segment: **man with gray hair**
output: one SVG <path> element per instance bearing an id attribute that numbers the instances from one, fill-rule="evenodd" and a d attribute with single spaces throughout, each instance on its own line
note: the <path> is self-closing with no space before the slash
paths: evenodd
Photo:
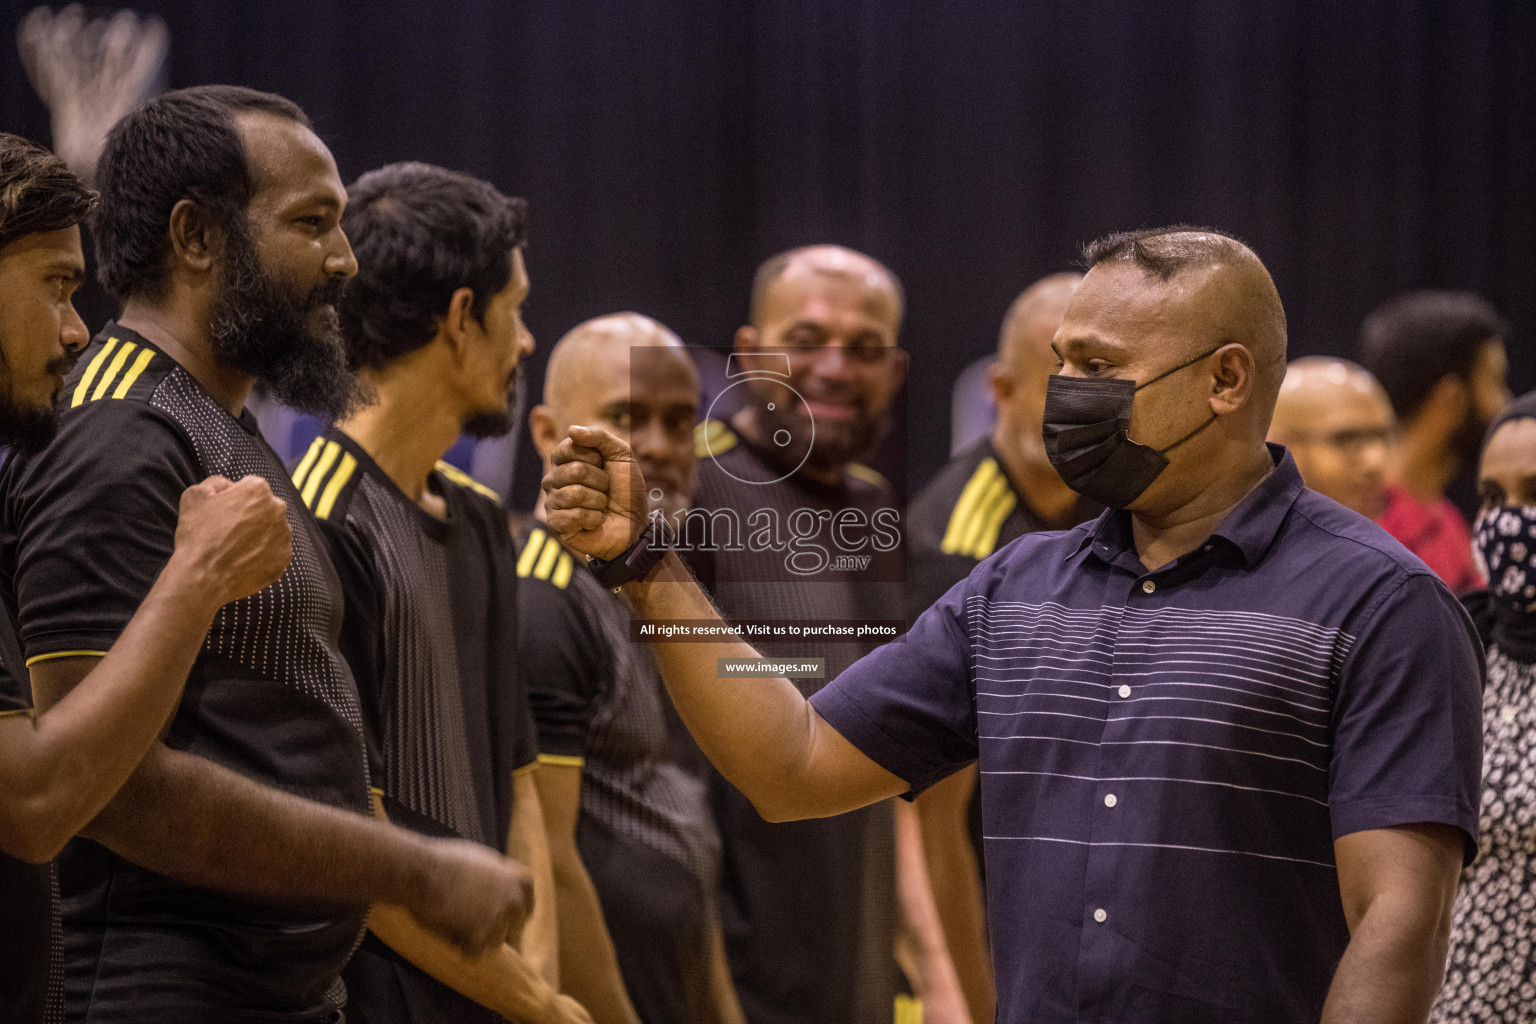
<path id="1" fill-rule="evenodd" d="M 1264 441 L 1285 368 L 1285 315 L 1270 276 L 1249 247 L 1215 231 L 1177 227 L 1108 236 L 1086 249 L 1087 272 L 1053 341 L 1063 367 L 1049 382 L 1044 418 L 1045 450 L 1065 481 L 1108 511 L 1069 532 L 1029 534 L 996 553 L 922 615 L 903 640 L 876 649 L 807 701 L 789 680 L 718 680 L 715 660 L 751 656 L 745 642 L 653 646 L 674 702 L 707 756 L 772 821 L 823 816 L 921 790 L 974 761 L 980 772 L 1000 1022 L 1423 1024 L 1443 976 L 1451 905 L 1461 865 L 1475 852 L 1480 775 L 1480 648 L 1466 612 L 1430 570 L 1374 525 L 1305 489 L 1288 452 Z M 641 477 L 626 446 L 602 431 L 573 428 L 544 483 L 550 528 L 574 547 L 627 569 L 626 595 L 640 618 L 713 620 L 717 614 L 656 530 L 637 536 Z"/>

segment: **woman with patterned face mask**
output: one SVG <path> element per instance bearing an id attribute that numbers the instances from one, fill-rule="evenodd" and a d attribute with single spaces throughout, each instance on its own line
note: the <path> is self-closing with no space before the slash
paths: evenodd
<path id="1" fill-rule="evenodd" d="M 1475 526 L 1474 554 L 1483 564 L 1490 586 L 1466 598 L 1487 647 L 1487 676 L 1484 694 L 1484 770 L 1478 859 L 1466 872 L 1455 906 L 1447 980 L 1431 1020 L 1461 1024 L 1536 1020 L 1536 391 L 1514 400 L 1490 427 L 1481 456 L 1479 482 L 1482 504 Z"/>

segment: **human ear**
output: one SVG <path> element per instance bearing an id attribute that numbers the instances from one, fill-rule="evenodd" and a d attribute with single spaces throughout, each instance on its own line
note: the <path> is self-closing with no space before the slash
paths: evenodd
<path id="1" fill-rule="evenodd" d="M 529 426 L 536 450 L 540 453 L 541 458 L 548 458 L 563 438 L 558 430 L 552 410 L 546 404 L 540 404 L 531 409 L 529 415 Z"/>
<path id="2" fill-rule="evenodd" d="M 1211 407 L 1213 413 L 1220 415 L 1233 412 L 1245 405 L 1253 393 L 1257 367 L 1252 354 L 1248 348 L 1240 344 L 1231 343 L 1218 350 L 1216 366 L 1213 372 Z"/>
<path id="3" fill-rule="evenodd" d="M 480 326 L 474 315 L 474 291 L 467 287 L 461 287 L 452 293 L 447 311 L 442 320 L 442 331 L 456 360 L 462 362 L 467 354 L 470 340 L 474 337 L 476 328 Z"/>
<path id="4" fill-rule="evenodd" d="M 227 253 L 230 240 L 214 224 L 204 208 L 191 199 L 181 199 L 174 205 L 168 220 L 168 236 L 171 246 L 173 261 L 186 266 L 200 274 L 209 274 L 213 269 L 220 249 Z"/>

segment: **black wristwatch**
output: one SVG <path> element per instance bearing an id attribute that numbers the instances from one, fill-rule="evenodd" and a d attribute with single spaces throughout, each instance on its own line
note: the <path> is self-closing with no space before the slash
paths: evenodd
<path id="1" fill-rule="evenodd" d="M 588 566 L 595 579 L 605 588 L 617 592 L 627 583 L 645 579 L 673 546 L 676 534 L 663 516 L 654 516 L 632 545 L 616 558 L 610 560 L 588 557 Z"/>

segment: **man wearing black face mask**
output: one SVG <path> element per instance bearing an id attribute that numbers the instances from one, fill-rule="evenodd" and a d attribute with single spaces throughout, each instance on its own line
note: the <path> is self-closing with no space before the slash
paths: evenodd
<path id="1" fill-rule="evenodd" d="M 1247 246 L 1213 231 L 1180 227 L 1113 235 L 1087 248 L 1088 271 L 1054 340 L 1063 371 L 1050 382 L 1044 419 L 1058 471 L 1113 508 L 1073 531 L 1026 535 L 995 553 L 921 616 L 904 639 L 875 650 L 806 701 L 788 680 L 717 679 L 716 659 L 752 656 L 746 643 L 653 645 L 672 699 L 707 756 L 772 821 L 826 815 L 920 789 L 979 760 L 1000 1022 L 1422 1024 L 1440 983 L 1451 899 L 1464 858 L 1476 848 L 1481 657 L 1470 619 L 1428 568 L 1366 519 L 1304 488 L 1290 456 L 1264 443 L 1285 361 L 1285 316 L 1269 274 Z M 595 558 L 642 618 L 713 621 L 715 613 L 657 529 L 639 535 L 645 486 L 626 447 L 602 431 L 573 427 L 544 482 L 550 530 Z"/>
<path id="2" fill-rule="evenodd" d="M 1503 321 L 1485 300 L 1466 292 L 1422 291 L 1405 294 L 1383 303 L 1364 320 L 1358 345 L 1358 361 L 1382 382 L 1400 422 L 1400 439 L 1389 467 L 1385 509 L 1376 521 L 1430 566 L 1458 594 L 1477 587 L 1483 582 L 1472 561 L 1470 537 L 1463 511 L 1446 496 L 1463 470 L 1474 465 L 1487 426 L 1509 400 Z"/>

